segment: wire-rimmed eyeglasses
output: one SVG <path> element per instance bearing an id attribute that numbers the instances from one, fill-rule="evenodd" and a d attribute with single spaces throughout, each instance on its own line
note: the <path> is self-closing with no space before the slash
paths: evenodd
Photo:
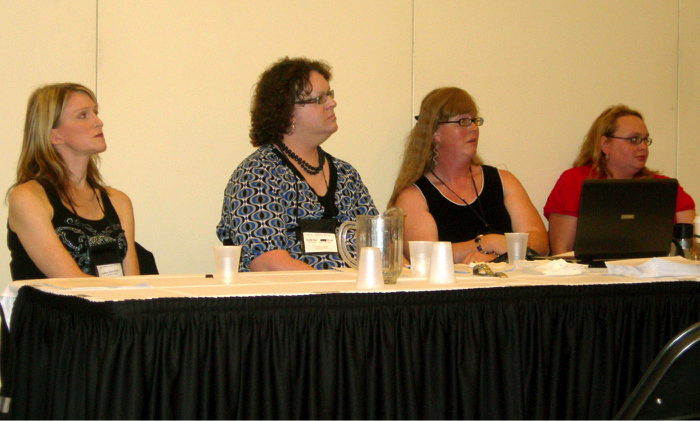
<path id="1" fill-rule="evenodd" d="M 334 90 L 330 90 L 326 93 L 323 93 L 316 97 L 302 100 L 299 100 L 295 101 L 295 104 L 317 104 L 321 105 L 326 103 L 329 97 L 334 99 Z"/>
<path id="2" fill-rule="evenodd" d="M 611 136 L 607 136 L 605 137 L 626 140 L 632 144 L 634 145 L 638 145 L 642 143 L 643 142 L 648 146 L 652 145 L 653 139 L 649 137 L 641 138 L 643 137 L 625 137 Z"/>

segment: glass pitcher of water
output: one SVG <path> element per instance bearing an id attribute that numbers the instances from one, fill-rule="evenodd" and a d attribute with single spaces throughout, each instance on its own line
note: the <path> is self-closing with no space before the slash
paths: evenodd
<path id="1" fill-rule="evenodd" d="M 357 256 L 362 247 L 378 247 L 381 253 L 383 279 L 385 284 L 392 284 L 396 282 L 402 268 L 403 258 L 403 228 L 405 212 L 398 208 L 391 208 L 382 214 L 374 216 L 370 215 L 361 215 L 357 217 L 357 221 L 347 221 L 341 224 L 338 234 L 338 246 L 340 255 L 347 265 L 353 268 L 357 268 L 357 258 L 348 251 L 347 231 L 355 230 L 355 235 L 357 251 Z"/>

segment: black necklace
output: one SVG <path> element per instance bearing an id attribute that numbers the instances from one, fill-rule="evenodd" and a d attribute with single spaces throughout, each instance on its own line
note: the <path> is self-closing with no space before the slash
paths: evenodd
<path id="1" fill-rule="evenodd" d="M 311 175 L 315 175 L 319 173 L 323 168 L 325 161 L 325 153 L 319 145 L 317 148 L 319 159 L 319 166 L 313 166 L 311 165 L 296 154 L 283 143 L 281 142 L 276 144 L 280 150 L 296 162 L 297 162 L 304 171 Z"/>
<path id="2" fill-rule="evenodd" d="M 470 177 L 474 188 L 476 198 L 475 201 L 479 203 L 480 213 L 478 212 L 471 206 L 459 195 L 452 189 L 431 170 L 431 174 L 447 188 L 451 192 L 463 202 L 477 217 L 484 225 L 485 232 L 488 232 L 490 229 L 490 224 L 486 221 L 482 203 L 480 199 L 474 179 L 471 170 L 471 164 L 469 170 Z"/>

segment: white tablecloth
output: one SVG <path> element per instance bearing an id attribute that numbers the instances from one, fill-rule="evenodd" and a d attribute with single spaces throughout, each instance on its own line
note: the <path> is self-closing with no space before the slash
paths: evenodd
<path id="1" fill-rule="evenodd" d="M 379 289 L 359 289 L 356 285 L 357 272 L 353 269 L 313 271 L 239 273 L 237 281 L 228 285 L 210 275 L 156 275 L 113 278 L 60 278 L 14 282 L 5 289 L 0 300 L 6 321 L 10 322 L 13 305 L 18 291 L 22 286 L 29 285 L 44 291 L 61 295 L 75 296 L 97 302 L 142 299 L 189 297 L 214 297 L 321 294 L 326 293 L 381 293 L 499 287 L 549 285 L 579 285 L 650 282 L 646 279 L 606 274 L 608 269 L 585 269 L 580 275 L 554 276 L 545 276 L 538 273 L 533 262 L 523 262 L 516 270 L 507 265 L 492 265 L 494 271 L 503 271 L 509 278 L 486 277 L 471 275 L 472 269 L 466 265 L 455 265 L 457 283 L 448 285 L 431 284 L 424 278 L 416 278 L 411 275 L 410 269 L 404 268 L 396 284 L 386 285 Z M 677 277 L 656 278 L 652 281 L 698 280 L 694 277 Z"/>

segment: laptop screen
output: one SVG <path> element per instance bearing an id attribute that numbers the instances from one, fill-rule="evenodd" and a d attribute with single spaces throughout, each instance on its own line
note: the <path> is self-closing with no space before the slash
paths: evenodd
<path id="1" fill-rule="evenodd" d="M 644 179 L 616 180 L 606 179 L 604 180 L 585 180 L 582 184 L 574 252 L 575 258 L 585 263 L 603 260 L 652 257 L 668 255 L 672 241 L 675 207 L 678 184 L 677 179 Z"/>

